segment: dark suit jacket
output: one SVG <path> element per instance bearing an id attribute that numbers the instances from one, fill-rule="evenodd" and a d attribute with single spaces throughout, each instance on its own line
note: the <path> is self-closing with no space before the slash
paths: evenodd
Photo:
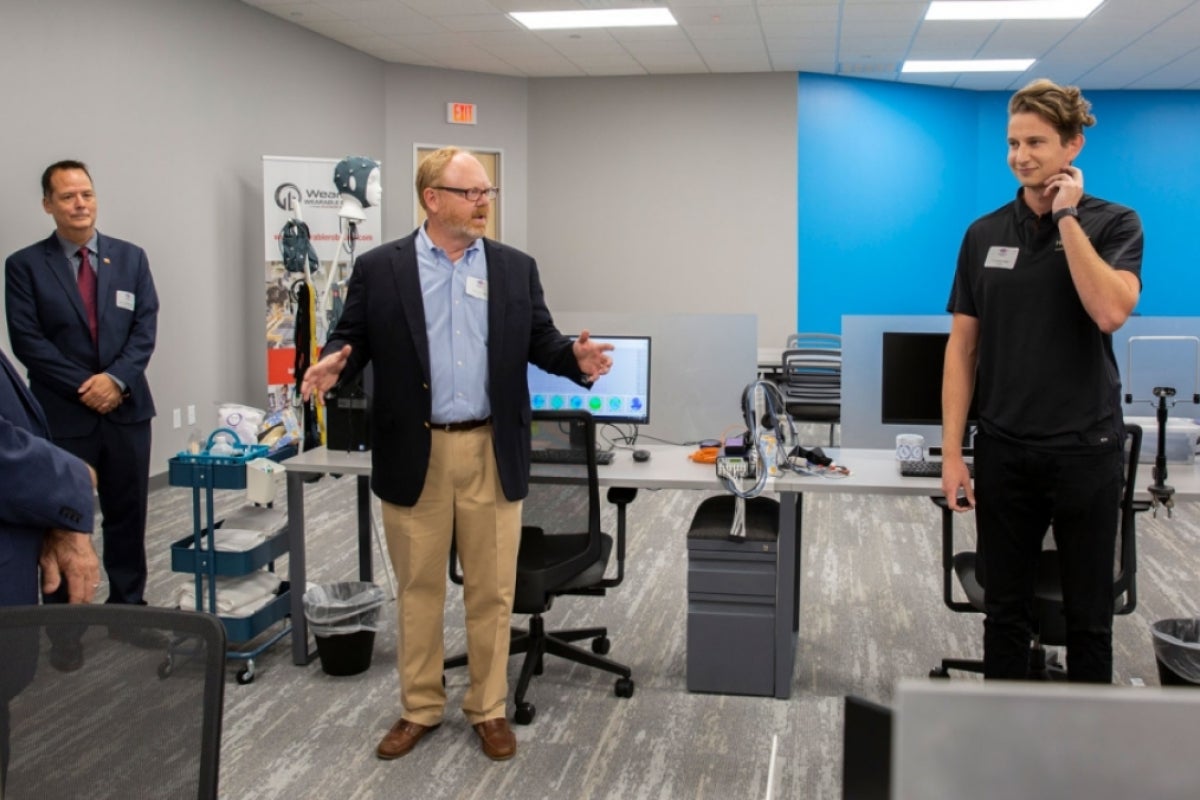
<path id="1" fill-rule="evenodd" d="M 349 380 L 371 361 L 374 367 L 374 392 L 372 406 L 372 488 L 381 499 L 401 506 L 413 506 L 421 495 L 429 460 L 431 440 L 430 360 L 414 233 L 365 253 L 356 262 L 350 279 L 344 310 L 323 352 L 327 354 L 349 343 L 354 349 L 340 380 Z M 547 371 L 583 382 L 570 342 L 555 326 L 545 303 L 535 261 L 521 251 L 484 239 L 488 278 L 488 377 L 495 453 L 504 494 L 510 500 L 523 499 L 528 493 L 531 412 L 527 383 L 527 364 L 531 361 Z"/>
<path id="2" fill-rule="evenodd" d="M 89 472 L 82 461 L 48 441 L 49 430 L 44 415 L 6 355 L 0 351 L 0 605 L 37 604 L 38 558 L 43 538 L 48 529 L 57 528 L 88 532 L 93 528 L 93 494 Z"/>
<path id="3" fill-rule="evenodd" d="M 6 261 L 6 305 L 12 350 L 28 370 L 31 390 L 42 405 L 54 437 L 86 437 L 96 429 L 100 416 L 78 400 L 77 388 L 91 375 L 105 371 L 126 384 L 126 397 L 107 419 L 120 424 L 149 421 L 156 412 L 144 372 L 155 346 L 158 301 L 145 252 L 134 244 L 103 235 L 97 236 L 97 274 L 98 347 L 92 344 L 83 303 L 71 267 L 54 233 L 47 239 L 14 253 Z"/>

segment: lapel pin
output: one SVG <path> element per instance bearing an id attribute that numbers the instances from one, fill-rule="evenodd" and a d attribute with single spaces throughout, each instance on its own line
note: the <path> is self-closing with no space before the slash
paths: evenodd
<path id="1" fill-rule="evenodd" d="M 103 263 L 108 264 L 112 263 L 111 262 L 109 258 L 106 257 L 102 259 Z"/>

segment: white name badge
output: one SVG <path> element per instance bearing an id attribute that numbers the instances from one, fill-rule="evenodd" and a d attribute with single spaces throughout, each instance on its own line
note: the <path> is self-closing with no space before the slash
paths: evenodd
<path id="1" fill-rule="evenodd" d="M 116 293 L 116 304 L 118 308 L 133 311 L 135 308 L 135 296 L 132 292 L 118 290 Z"/>
<path id="2" fill-rule="evenodd" d="M 487 300 L 488 296 L 488 285 L 486 280 L 478 277 L 468 277 L 466 284 L 466 292 L 468 296 L 483 300 Z"/>
<path id="3" fill-rule="evenodd" d="M 996 246 L 991 246 L 988 251 L 984 266 L 986 268 L 1013 269 L 1015 265 L 1019 252 L 1019 248 Z"/>

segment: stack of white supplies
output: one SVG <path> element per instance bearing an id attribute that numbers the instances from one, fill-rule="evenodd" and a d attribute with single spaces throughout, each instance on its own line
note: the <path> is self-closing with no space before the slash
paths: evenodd
<path id="1" fill-rule="evenodd" d="M 242 576 L 217 576 L 216 581 L 216 613 L 222 616 L 235 617 L 246 617 L 263 607 L 277 596 L 282 580 L 277 574 L 264 570 L 257 570 Z M 177 590 L 175 600 L 177 606 L 186 610 L 196 609 L 195 580 L 193 576 L 185 580 Z M 208 591 L 207 576 L 202 576 L 202 596 L 207 610 Z"/>

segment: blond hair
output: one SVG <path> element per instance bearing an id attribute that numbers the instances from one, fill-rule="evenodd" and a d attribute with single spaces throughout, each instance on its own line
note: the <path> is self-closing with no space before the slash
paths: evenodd
<path id="1" fill-rule="evenodd" d="M 1015 93 L 1009 101 L 1009 116 L 1021 113 L 1032 113 L 1038 115 L 1058 131 L 1062 144 L 1066 145 L 1070 140 L 1082 133 L 1083 128 L 1094 125 L 1097 119 L 1090 113 L 1091 103 L 1085 99 L 1077 86 L 1061 86 L 1043 77 L 1030 83 Z"/>
<path id="2" fill-rule="evenodd" d="M 451 146 L 439 149 L 428 155 L 419 163 L 416 174 L 415 184 L 421 206 L 428 212 L 424 196 L 424 189 L 436 186 L 447 166 L 455 156 L 466 151 L 461 148 Z"/>

